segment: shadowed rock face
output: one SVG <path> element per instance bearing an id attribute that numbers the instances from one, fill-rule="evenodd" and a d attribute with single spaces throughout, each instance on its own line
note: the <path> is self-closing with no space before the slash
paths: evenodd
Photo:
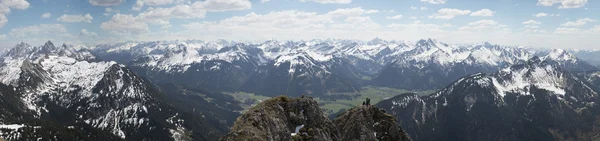
<path id="1" fill-rule="evenodd" d="M 395 118 L 391 115 L 386 113 L 385 110 L 372 106 L 359 106 L 351 109 L 337 117 L 333 122 L 337 126 L 341 133 L 341 140 L 346 141 L 351 141 L 355 140 L 359 141 L 368 141 L 372 140 L 387 141 L 409 141 L 411 140 L 404 130 L 397 123 Z"/>
<path id="2" fill-rule="evenodd" d="M 311 98 L 307 97 L 298 98 L 294 99 L 283 96 L 279 96 L 265 101 L 255 106 L 239 117 L 237 119 L 230 133 L 221 138 L 222 141 L 255 140 L 272 140 L 276 141 L 301 140 L 308 140 L 325 141 L 340 140 L 340 135 L 333 123 L 324 116 L 316 101 Z M 292 137 L 291 133 L 295 132 L 295 128 L 302 125 L 305 125 L 300 131 L 307 134 L 302 134 Z"/>

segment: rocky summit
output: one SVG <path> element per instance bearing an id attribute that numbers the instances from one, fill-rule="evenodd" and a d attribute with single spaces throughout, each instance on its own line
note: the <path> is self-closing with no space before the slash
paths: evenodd
<path id="1" fill-rule="evenodd" d="M 264 101 L 255 106 L 239 117 L 237 119 L 232 128 L 230 133 L 221 138 L 222 141 L 257 140 L 281 141 L 286 140 L 307 140 L 326 141 L 339 140 L 340 138 L 339 133 L 332 122 L 328 120 L 326 116 L 321 111 L 317 102 L 310 97 L 303 97 L 294 99 L 284 96 L 280 96 Z"/>
<path id="2" fill-rule="evenodd" d="M 379 108 L 371 106 L 362 106 L 353 108 L 341 114 L 332 122 L 325 116 L 319 107 L 318 103 L 311 97 L 290 98 L 285 96 L 279 96 L 260 103 L 249 110 L 238 118 L 228 134 L 221 138 L 221 141 L 259 140 L 280 141 L 278 140 L 311 141 L 351 141 L 355 140 L 366 141 L 372 141 L 376 140 L 387 141 L 409 141 L 411 140 L 405 132 L 400 127 L 393 116 L 388 114 L 383 110 Z"/>
<path id="3" fill-rule="evenodd" d="M 342 136 L 341 140 L 346 141 L 373 141 L 377 140 L 382 141 L 409 141 L 411 140 L 408 135 L 400 126 L 396 121 L 396 118 L 389 114 L 387 114 L 385 110 L 372 106 L 359 106 L 351 109 L 346 112 L 341 114 L 333 121 L 340 131 Z"/>

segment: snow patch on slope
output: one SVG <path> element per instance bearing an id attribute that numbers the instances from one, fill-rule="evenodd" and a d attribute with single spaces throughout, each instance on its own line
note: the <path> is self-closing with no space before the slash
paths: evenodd
<path id="1" fill-rule="evenodd" d="M 492 81 L 497 91 L 502 97 L 506 95 L 506 93 L 518 93 L 522 94 L 529 95 L 529 90 L 532 85 L 538 88 L 547 90 L 554 93 L 554 94 L 563 95 L 566 93 L 564 89 L 566 81 L 563 74 L 559 73 L 555 68 L 550 65 L 540 66 L 532 68 L 526 68 L 519 70 L 511 70 L 511 68 L 507 68 L 500 71 L 501 77 L 509 77 L 503 81 L 498 78 L 492 78 Z"/>
<path id="2" fill-rule="evenodd" d="M 3 65 L 5 66 L 0 67 L 0 82 L 7 85 L 13 85 L 13 86 L 17 85 L 17 81 L 21 72 L 21 70 L 20 68 L 23 62 L 23 60 L 19 59 L 12 59 L 7 57 L 3 59 Z"/>

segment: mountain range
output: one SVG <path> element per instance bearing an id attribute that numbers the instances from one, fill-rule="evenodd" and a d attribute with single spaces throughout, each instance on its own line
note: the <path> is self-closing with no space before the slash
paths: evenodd
<path id="1" fill-rule="evenodd" d="M 514 64 L 524 62 L 534 56 L 544 56 L 543 59 L 553 60 L 565 67 L 579 71 L 596 70 L 595 66 L 591 65 L 565 50 L 559 49 L 549 50 L 528 48 L 524 47 L 494 45 L 487 42 L 468 45 L 458 45 L 448 44 L 432 39 L 424 39 L 416 42 L 402 41 L 387 41 L 377 38 L 370 41 L 344 40 L 329 40 L 291 41 L 283 42 L 271 40 L 260 43 L 239 43 L 222 40 L 210 42 L 193 40 L 177 41 L 131 42 L 108 45 L 98 45 L 91 50 L 100 57 L 109 60 L 114 60 L 127 65 L 140 74 L 147 77 L 152 81 L 161 82 L 177 82 L 190 87 L 219 92 L 224 91 L 241 91 L 271 96 L 284 94 L 294 96 L 298 96 L 304 94 L 318 96 L 333 92 L 357 92 L 361 86 L 372 85 L 390 87 L 411 90 L 424 90 L 439 89 L 464 76 L 480 72 L 489 73 Z"/>
<path id="2" fill-rule="evenodd" d="M 600 71 L 592 63 L 594 50 L 535 49 L 526 47 L 494 45 L 487 42 L 472 44 L 448 44 L 432 39 L 425 39 L 414 42 L 408 41 L 388 41 L 377 38 L 370 41 L 344 40 L 277 41 L 273 40 L 257 43 L 245 43 L 222 40 L 212 41 L 189 40 L 173 41 L 130 42 L 89 46 L 64 44 L 58 47 L 49 41 L 41 46 L 33 46 L 22 42 L 4 53 L 0 62 L 0 137 L 10 140 L 50 139 L 57 135 L 59 140 L 216 140 L 227 134 L 242 111 L 241 103 L 231 96 L 223 93 L 243 92 L 272 97 L 283 95 L 298 97 L 306 95 L 318 98 L 333 93 L 360 93 L 362 86 L 371 85 L 409 90 L 437 90 L 438 92 L 424 96 L 413 94 L 400 94 L 376 104 L 384 111 L 368 109 L 369 113 L 391 113 L 400 123 L 413 140 L 585 140 L 595 137 L 600 123 L 596 121 L 599 110 L 595 104 L 599 102 L 597 96 L 600 91 Z M 351 130 L 365 128 L 346 122 L 334 122 Z M 347 114 L 342 116 L 370 119 L 359 114 Z M 319 112 L 312 109 L 313 114 L 321 116 Z M 364 134 L 364 138 L 376 137 Z M 345 138 L 335 135 L 330 138 Z M 395 128 L 400 126 L 387 125 Z"/>

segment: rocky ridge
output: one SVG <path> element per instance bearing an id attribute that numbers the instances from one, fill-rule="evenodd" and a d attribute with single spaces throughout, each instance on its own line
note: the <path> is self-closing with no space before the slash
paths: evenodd
<path id="1" fill-rule="evenodd" d="M 290 98 L 285 96 L 279 96 L 260 103 L 249 110 L 238 118 L 228 134 L 220 139 L 222 141 L 255 140 L 285 140 L 306 141 L 371 140 L 394 141 L 410 141 L 409 137 L 400 127 L 393 116 L 386 113 L 382 109 L 372 106 L 364 106 L 356 107 L 338 116 L 334 121 L 330 121 L 323 113 L 319 107 L 318 103 L 311 97 Z"/>

